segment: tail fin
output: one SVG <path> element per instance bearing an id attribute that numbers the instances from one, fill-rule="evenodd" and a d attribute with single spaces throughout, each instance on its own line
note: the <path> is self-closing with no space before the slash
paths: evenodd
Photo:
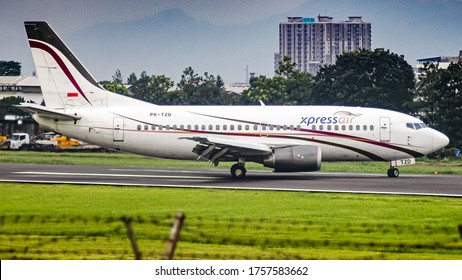
<path id="1" fill-rule="evenodd" d="M 119 104 L 116 100 L 127 99 L 107 91 L 101 87 L 87 70 L 46 22 L 25 22 L 25 26 L 36 69 L 46 106 L 55 109 L 77 108 L 94 107 L 104 107 L 108 106 L 109 97 Z"/>

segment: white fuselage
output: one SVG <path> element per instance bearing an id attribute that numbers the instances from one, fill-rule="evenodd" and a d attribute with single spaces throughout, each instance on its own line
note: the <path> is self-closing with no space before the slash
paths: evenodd
<path id="1" fill-rule="evenodd" d="M 192 151 L 197 144 L 187 138 L 194 137 L 218 137 L 246 143 L 258 143 L 273 147 L 280 147 L 294 145 L 318 145 L 322 152 L 322 161 L 368 161 L 372 160 L 387 161 L 422 156 L 437 150 L 447 144 L 447 137 L 437 131 L 427 127 L 417 129 L 407 124 L 422 124 L 420 120 L 405 114 L 387 110 L 355 107 L 331 106 L 160 106 L 143 103 L 143 106 L 127 106 L 69 109 L 63 112 L 81 117 L 76 121 L 60 121 L 34 116 L 42 126 L 71 137 L 94 144 L 127 152 L 156 157 L 193 160 L 197 159 L 197 154 Z"/>

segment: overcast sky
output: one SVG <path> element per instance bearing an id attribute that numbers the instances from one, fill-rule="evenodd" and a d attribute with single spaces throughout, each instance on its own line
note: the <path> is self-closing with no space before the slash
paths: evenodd
<path id="1" fill-rule="evenodd" d="M 176 81 L 184 68 L 191 65 L 198 72 L 207 71 L 221 75 L 226 82 L 243 81 L 245 65 L 249 65 L 251 72 L 272 76 L 273 72 L 273 53 L 278 51 L 278 23 L 286 20 L 287 16 L 315 17 L 319 14 L 334 16 L 334 20 L 344 20 L 353 15 L 363 16 L 364 20 L 372 23 L 372 47 L 383 47 L 399 54 L 403 54 L 411 65 L 415 65 L 415 60 L 419 58 L 444 55 L 455 57 L 462 48 L 462 0 L 400 0 L 376 1 L 344 0 L 340 1 L 328 0 L 286 0 L 282 1 L 270 0 L 224 1 L 202 0 L 95 0 L 0 0 L 0 60 L 13 60 L 21 62 L 23 66 L 23 75 L 29 75 L 33 70 L 32 60 L 27 44 L 23 24 L 27 20 L 46 20 L 66 42 L 97 80 L 109 80 L 116 68 L 120 68 L 126 78 L 131 72 L 139 73 L 146 70 L 150 74 L 166 74 Z M 201 61 L 196 61 L 192 58 L 172 60 L 169 64 L 154 55 L 151 61 L 136 55 L 135 49 L 114 49 L 118 52 L 113 54 L 111 45 L 102 46 L 100 42 L 73 42 L 72 38 L 81 38 L 77 34 L 88 34 L 96 27 L 113 23 L 122 25 L 158 15 L 162 12 L 171 9 L 179 9 L 192 18 L 204 24 L 200 25 L 232 33 L 234 29 L 242 31 L 248 28 L 254 32 L 254 42 L 243 42 L 251 52 L 246 57 L 245 50 L 233 50 L 217 41 L 206 46 L 225 58 L 219 60 L 212 56 L 207 62 L 207 52 L 201 53 L 200 57 Z M 169 51 L 167 49 L 158 50 L 154 46 L 149 46 L 152 53 Z M 174 49 L 179 53 L 186 53 L 191 49 L 186 45 L 184 49 Z M 99 57 L 101 61 L 95 61 L 94 54 L 107 54 Z M 124 57 L 117 64 L 113 62 L 116 57 Z M 130 34 L 122 34 L 127 38 L 138 38 Z M 263 28 L 261 22 L 267 23 L 271 28 Z M 92 46 L 86 48 L 82 45 Z"/>

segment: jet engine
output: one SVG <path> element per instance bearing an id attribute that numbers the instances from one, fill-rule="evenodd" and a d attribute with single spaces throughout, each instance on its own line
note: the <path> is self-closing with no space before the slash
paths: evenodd
<path id="1" fill-rule="evenodd" d="M 263 159 L 263 166 L 273 168 L 275 172 L 301 172 L 316 171 L 320 170 L 321 164 L 321 150 L 319 147 L 310 145 L 299 145 L 276 149 L 272 154 Z"/>

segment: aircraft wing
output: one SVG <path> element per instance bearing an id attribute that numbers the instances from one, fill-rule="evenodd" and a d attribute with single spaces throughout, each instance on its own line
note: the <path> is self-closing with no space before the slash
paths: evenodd
<path id="1" fill-rule="evenodd" d="M 43 106 L 38 105 L 29 103 L 22 103 L 21 105 L 17 105 L 15 106 L 19 108 L 32 114 L 36 114 L 42 117 L 57 120 L 68 120 L 66 121 L 78 120 L 82 118 L 71 114 L 68 114 L 49 109 Z"/>
<path id="2" fill-rule="evenodd" d="M 211 163 L 217 165 L 221 158 L 233 159 L 237 159 L 240 157 L 250 157 L 267 155 L 273 152 L 271 148 L 264 144 L 244 142 L 214 137 L 187 137 L 183 138 L 197 142 L 197 144 L 193 150 L 198 156 L 198 160 L 202 158 L 206 159 Z"/>

